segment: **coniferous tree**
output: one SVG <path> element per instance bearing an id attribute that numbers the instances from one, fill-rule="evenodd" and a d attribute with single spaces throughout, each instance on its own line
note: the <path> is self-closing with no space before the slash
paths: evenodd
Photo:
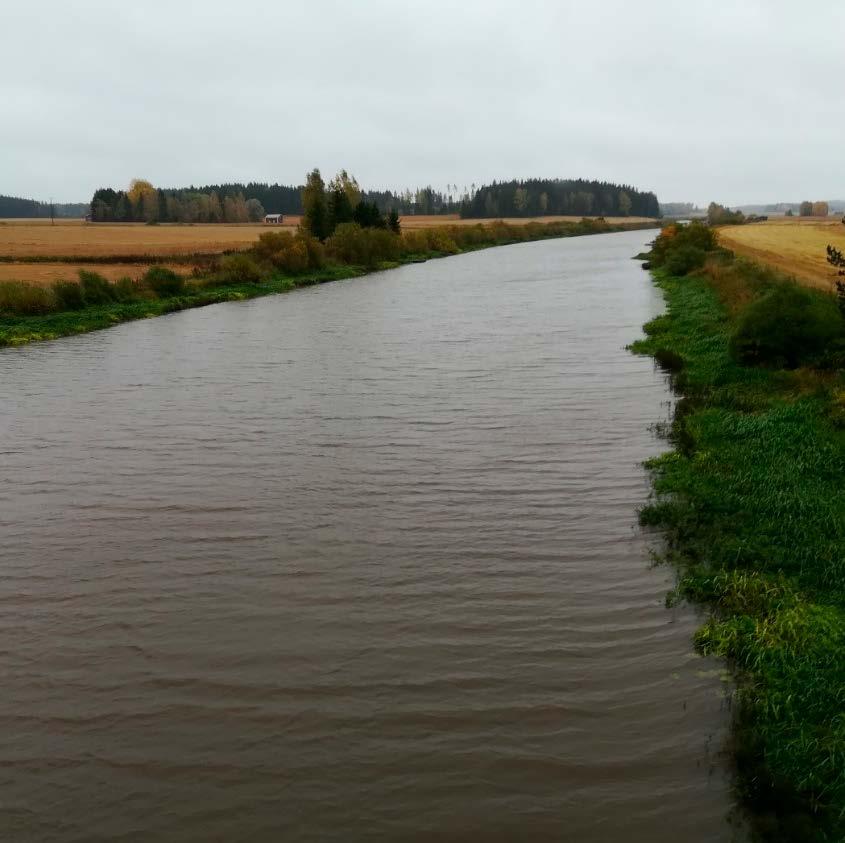
<path id="1" fill-rule="evenodd" d="M 328 222 L 327 233 L 329 236 L 333 233 L 337 226 L 353 220 L 353 207 L 348 194 L 342 187 L 335 187 L 330 192 L 328 198 Z"/>
<path id="2" fill-rule="evenodd" d="M 353 212 L 353 221 L 357 222 L 362 228 L 379 228 L 383 229 L 387 227 L 387 223 L 384 217 L 379 210 L 375 202 L 369 202 L 363 199 L 355 208 Z"/>

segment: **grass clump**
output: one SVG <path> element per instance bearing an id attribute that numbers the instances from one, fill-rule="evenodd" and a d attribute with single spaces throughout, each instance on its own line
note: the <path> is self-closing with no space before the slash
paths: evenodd
<path id="1" fill-rule="evenodd" d="M 22 316 L 37 316 L 46 314 L 56 309 L 56 300 L 52 290 L 16 281 L 0 282 L 0 314 Z"/>
<path id="2" fill-rule="evenodd" d="M 256 284 L 261 280 L 264 273 L 256 261 L 246 254 L 232 254 L 224 257 L 221 262 L 220 277 L 221 282 L 225 284 Z"/>
<path id="3" fill-rule="evenodd" d="M 101 275 L 95 272 L 86 270 L 79 270 L 79 283 L 83 300 L 86 306 L 93 306 L 105 304 L 115 301 L 115 296 L 111 284 Z"/>
<path id="4" fill-rule="evenodd" d="M 169 268 L 161 266 L 153 266 L 143 275 L 143 282 L 158 298 L 164 298 L 180 295 L 184 289 L 184 278 Z M 138 294 L 139 290 L 132 290 L 125 280 L 121 282 L 121 295 Z"/>
<path id="5" fill-rule="evenodd" d="M 52 287 L 57 304 L 57 310 L 68 311 L 73 311 L 82 309 L 85 305 L 82 289 L 79 283 L 68 281 L 56 281 Z"/>

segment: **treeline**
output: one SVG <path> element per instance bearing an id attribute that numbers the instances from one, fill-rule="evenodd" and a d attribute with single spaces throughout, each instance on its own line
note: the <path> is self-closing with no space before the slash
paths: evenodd
<path id="1" fill-rule="evenodd" d="M 305 212 L 303 197 L 308 185 L 295 186 L 261 183 L 227 183 L 184 188 L 156 188 L 149 181 L 135 179 L 126 191 L 100 187 L 94 194 L 90 208 L 93 222 L 187 222 L 259 222 L 265 213 L 299 215 Z M 398 214 L 445 214 L 458 213 L 462 203 L 470 200 L 474 186 L 459 197 L 456 184 L 449 187 L 454 193 L 438 191 L 429 186 L 395 193 L 388 190 L 363 191 L 356 184 L 357 201 L 365 201 L 385 215 L 392 211 Z M 79 214 L 88 212 L 86 206 Z"/>
<path id="2" fill-rule="evenodd" d="M 48 218 L 52 216 L 65 218 L 70 217 L 80 217 L 88 212 L 88 205 L 81 203 L 50 203 L 10 196 L 0 195 L 0 218 Z"/>
<path id="3" fill-rule="evenodd" d="M 496 183 L 479 187 L 449 184 L 444 191 L 428 186 L 400 191 L 358 189 L 359 199 L 375 206 L 381 214 L 420 215 L 459 214 L 465 218 L 523 217 L 553 215 L 582 216 L 638 216 L 658 218 L 661 214 L 656 195 L 626 186 L 585 180 L 537 179 Z M 261 183 L 230 183 L 182 188 L 156 188 L 145 180 L 134 180 L 126 191 L 100 187 L 95 193 L 90 207 L 94 222 L 234 222 L 257 221 L 266 213 L 299 215 L 305 212 L 303 197 L 308 185 L 297 186 Z"/>
<path id="4" fill-rule="evenodd" d="M 155 188 L 149 181 L 134 179 L 126 191 L 117 191 L 111 188 L 100 188 L 94 194 L 91 205 L 91 217 L 93 222 L 173 222 L 184 223 L 257 222 L 263 219 L 265 212 L 263 204 L 255 197 L 245 198 L 243 191 L 219 192 L 215 189 L 206 192 L 192 188 L 173 190 Z"/>
<path id="5" fill-rule="evenodd" d="M 655 218 L 660 216 L 659 203 L 654 193 L 640 191 L 628 186 L 604 182 L 580 180 L 533 179 L 524 181 L 515 180 L 483 186 L 467 201 L 461 203 L 460 214 L 465 218 L 525 217 L 551 215 L 596 216 L 638 216 Z"/>

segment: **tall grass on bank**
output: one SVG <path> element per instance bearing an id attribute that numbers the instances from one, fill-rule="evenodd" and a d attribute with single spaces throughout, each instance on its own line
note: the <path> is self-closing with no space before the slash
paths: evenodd
<path id="1" fill-rule="evenodd" d="M 383 229 L 364 229 L 354 223 L 342 224 L 324 245 L 304 232 L 265 232 L 251 250 L 209 258 L 203 271 L 187 279 L 165 267 L 153 266 L 138 280 L 124 278 L 112 285 L 96 272 L 80 271 L 78 281 L 58 281 L 49 289 L 19 282 L 0 282 L 0 346 L 15 345 L 108 327 L 120 322 L 222 301 L 282 292 L 305 285 L 358 275 L 365 271 L 492 246 L 547 238 L 652 227 L 648 224 L 610 225 L 594 219 L 577 222 L 531 223 L 523 226 L 496 222 L 488 225 L 450 226 L 412 231 L 399 235 Z"/>
<path id="2" fill-rule="evenodd" d="M 736 667 L 739 683 L 735 746 L 740 791 L 750 809 L 755 836 L 766 841 L 845 841 L 845 484 L 845 380 L 828 347 L 838 339 L 828 336 L 802 347 L 801 360 L 750 360 L 736 349 L 747 316 L 764 301 L 768 311 L 777 310 L 773 297 L 796 291 L 786 279 L 722 253 L 710 253 L 698 270 L 681 278 L 656 270 L 669 310 L 646 326 L 647 338 L 633 346 L 636 353 L 673 355 L 675 387 L 681 394 L 671 431 L 672 451 L 649 462 L 654 482 L 654 499 L 641 513 L 642 523 L 663 528 L 668 539 L 667 557 L 681 568 L 677 595 L 711 605 L 711 617 L 695 636 L 701 651 L 726 657 Z M 757 325 L 764 339 L 781 324 L 776 318 Z M 797 305 L 783 303 L 787 320 Z M 808 305 L 801 290 L 798 311 Z M 825 306 L 811 298 L 809 309 Z M 821 330 L 831 331 L 825 314 Z"/>

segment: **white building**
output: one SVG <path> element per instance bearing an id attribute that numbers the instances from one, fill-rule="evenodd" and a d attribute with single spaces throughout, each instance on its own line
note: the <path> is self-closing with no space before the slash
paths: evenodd
<path id="1" fill-rule="evenodd" d="M 284 219 L 283 214 L 266 214 L 264 218 L 264 224 L 275 224 L 279 225 L 283 223 Z"/>

